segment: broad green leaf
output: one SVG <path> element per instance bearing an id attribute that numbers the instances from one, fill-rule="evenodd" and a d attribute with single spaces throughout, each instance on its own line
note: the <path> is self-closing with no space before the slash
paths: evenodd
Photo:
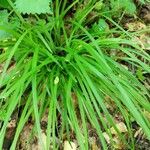
<path id="1" fill-rule="evenodd" d="M 13 31 L 17 29 L 19 27 L 20 23 L 19 19 L 16 17 L 11 17 L 8 19 L 9 14 L 8 14 L 7 10 L 4 10 L 0 11 L 0 40 L 5 40 L 12 37 L 12 33 L 11 35 L 10 30 L 14 30 Z"/>
<path id="2" fill-rule="evenodd" d="M 7 8 L 9 7 L 9 2 L 8 4 L 7 0 L 0 0 L 0 7 Z"/>
<path id="3" fill-rule="evenodd" d="M 102 35 L 103 33 L 104 32 L 109 30 L 109 26 L 104 19 L 99 19 L 98 23 L 94 23 L 90 31 L 90 33 L 94 34 L 95 35 Z"/>
<path id="4" fill-rule="evenodd" d="M 37 12 L 37 14 L 46 13 L 51 13 L 50 5 L 50 1 L 52 0 L 31 0 L 33 1 L 29 0 L 16 0 L 15 4 L 17 9 L 22 13 L 32 14 L 36 14 Z"/>
<path id="5" fill-rule="evenodd" d="M 10 34 L 3 29 L 2 28 L 7 26 L 8 24 L 8 14 L 7 10 L 4 10 L 0 11 L 0 40 L 4 40 L 10 37 Z"/>
<path id="6" fill-rule="evenodd" d="M 101 10 L 103 5 L 103 2 L 101 1 L 97 2 L 95 5 L 95 9 L 97 10 Z"/>
<path id="7" fill-rule="evenodd" d="M 119 0 L 115 1 L 111 0 L 111 4 L 112 10 L 116 11 L 116 13 L 121 13 L 123 9 L 125 12 L 125 13 L 133 15 L 136 11 L 136 7 L 133 1 L 129 0 L 123 1 L 125 0 Z"/>
<path id="8" fill-rule="evenodd" d="M 101 31 L 105 31 L 109 29 L 109 26 L 108 25 L 104 19 L 100 19 L 98 23 L 99 30 Z"/>
<path id="9" fill-rule="evenodd" d="M 129 1 L 125 3 L 124 4 L 124 8 L 127 14 L 135 14 L 136 12 L 136 7 L 134 3 L 130 1 Z"/>

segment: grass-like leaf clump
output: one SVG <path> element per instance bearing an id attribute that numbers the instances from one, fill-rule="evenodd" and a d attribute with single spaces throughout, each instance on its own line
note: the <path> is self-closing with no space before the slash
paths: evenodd
<path id="1" fill-rule="evenodd" d="M 17 13 L 20 20 L 20 24 L 17 28 L 9 30 L 1 27 L 2 29 L 11 34 L 13 38 L 6 41 L 1 41 L 0 45 L 2 49 L 0 55 L 0 63 L 3 67 L 0 77 L 0 118 L 2 122 L 0 133 L 0 150 L 2 147 L 8 123 L 13 113 L 19 110 L 19 114 L 18 121 L 15 133 L 10 149 L 15 149 L 21 132 L 29 119 L 34 121 L 34 134 L 38 136 L 40 143 L 45 146 L 45 149 L 50 149 L 51 145 L 56 150 L 61 145 L 57 143 L 57 137 L 60 141 L 71 140 L 71 133 L 73 132 L 78 142 L 80 149 L 89 149 L 89 141 L 88 122 L 96 132 L 97 135 L 100 140 L 103 149 L 108 149 L 108 144 L 105 139 L 104 132 L 110 137 L 110 141 L 109 145 L 114 146 L 113 136 L 110 130 L 112 126 L 117 133 L 119 137 L 127 148 L 134 148 L 134 136 L 132 128 L 132 122 L 135 121 L 143 130 L 146 136 L 150 139 L 150 124 L 148 118 L 144 115 L 144 111 L 150 112 L 150 105 L 149 100 L 150 96 L 142 81 L 138 80 L 135 74 L 124 67 L 120 62 L 125 62 L 135 68 L 141 68 L 146 73 L 150 73 L 150 68 L 148 64 L 150 60 L 150 55 L 131 40 L 133 35 L 124 30 L 116 23 L 104 14 L 100 12 L 99 17 L 89 17 L 94 9 L 95 11 L 96 2 L 90 0 L 86 3 L 82 3 L 77 0 L 71 3 L 66 1 L 60 2 L 57 0 L 53 3 L 53 14 L 49 15 L 39 16 L 35 15 L 27 19 L 22 17 Z M 128 131 L 128 138 L 120 132 L 116 125 L 115 118 L 106 105 L 108 99 L 114 104 L 115 110 L 121 114 Z M 46 132 L 46 146 L 41 138 L 42 132 L 40 120 L 48 110 L 48 116 Z M 108 21 L 115 28 L 109 29 Z M 10 19 L 14 14 L 9 14 Z M 110 54 L 115 51 L 115 56 Z M 121 56 L 116 54 L 121 52 Z"/>

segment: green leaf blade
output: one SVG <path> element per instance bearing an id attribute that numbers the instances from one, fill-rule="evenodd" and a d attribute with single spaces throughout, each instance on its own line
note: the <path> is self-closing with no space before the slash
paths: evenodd
<path id="1" fill-rule="evenodd" d="M 31 0 L 33 1 L 29 0 L 16 0 L 15 4 L 17 9 L 22 13 L 33 14 L 49 13 L 51 13 L 51 10 L 49 4 L 50 4 L 50 0 Z"/>

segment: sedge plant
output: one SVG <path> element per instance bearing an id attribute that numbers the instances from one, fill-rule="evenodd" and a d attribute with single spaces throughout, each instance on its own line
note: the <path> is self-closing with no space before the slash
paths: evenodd
<path id="1" fill-rule="evenodd" d="M 114 29 L 94 31 L 88 23 L 92 21 L 88 17 L 95 7 L 96 1 L 90 0 L 82 6 L 78 0 L 70 3 L 66 0 L 62 1 L 55 0 L 52 4 L 53 15 L 33 16 L 34 21 L 26 20 L 16 11 L 15 7 L 9 16 L 16 14 L 20 20 L 19 26 L 15 29 L 8 29 L 2 26 L 1 28 L 12 34 L 13 39 L 6 41 L 1 41 L 0 45 L 3 49 L 0 55 L 0 63 L 3 64 L 3 69 L 0 75 L 0 110 L 3 115 L 2 123 L 0 133 L 0 149 L 2 149 L 8 123 L 11 117 L 16 110 L 20 110 L 20 116 L 19 116 L 15 133 L 10 149 L 15 150 L 20 135 L 24 127 L 31 117 L 34 122 L 34 133 L 38 138 L 38 140 L 45 150 L 54 149 L 59 149 L 60 145 L 57 143 L 57 139 L 64 141 L 64 134 L 69 142 L 71 139 L 71 133 L 73 132 L 78 143 L 80 149 L 89 149 L 89 141 L 88 122 L 95 130 L 103 149 L 108 149 L 108 144 L 105 139 L 103 133 L 105 132 L 109 135 L 111 148 L 114 146 L 113 136 L 110 130 L 112 126 L 127 148 L 134 149 L 135 145 L 133 129 L 131 125 L 133 120 L 142 128 L 146 136 L 150 139 L 150 124 L 148 118 L 144 115 L 144 111 L 150 112 L 149 94 L 148 91 L 141 81 L 130 71 L 118 63 L 124 61 L 136 68 L 142 68 L 146 73 L 150 73 L 150 68 L 148 64 L 150 57 L 148 53 L 142 49 L 138 45 L 131 41 L 132 35 L 123 29 L 111 19 L 104 15 L 100 14 L 104 19 L 115 25 Z M 122 116 L 127 127 L 128 133 L 128 139 L 122 135 L 116 125 L 114 117 L 106 106 L 106 97 L 109 97 L 115 105 L 116 109 Z M 42 133 L 41 124 L 41 118 L 48 110 L 48 116 L 46 132 L 46 145 L 41 138 Z M 122 53 L 122 56 L 110 56 L 111 50 Z M 118 38 L 112 35 L 118 33 Z M 71 13 L 75 7 L 75 12 Z M 58 125 L 61 120 L 60 128 Z"/>

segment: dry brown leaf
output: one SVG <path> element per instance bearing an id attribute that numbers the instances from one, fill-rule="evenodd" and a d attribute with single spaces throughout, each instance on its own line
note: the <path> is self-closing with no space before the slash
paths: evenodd
<path id="1" fill-rule="evenodd" d="M 7 128 L 12 128 L 16 127 L 17 122 L 16 119 L 13 119 L 8 123 Z"/>
<path id="2" fill-rule="evenodd" d="M 119 122 L 121 123 L 116 124 L 116 128 L 118 129 L 120 133 L 124 133 L 127 132 L 127 128 L 125 124 L 123 122 Z M 110 127 L 110 130 L 112 134 L 117 135 L 118 134 L 116 130 L 115 130 L 113 126 L 111 129 Z"/>
<path id="3" fill-rule="evenodd" d="M 41 150 L 39 147 L 39 145 L 34 143 L 33 145 L 32 143 L 31 150 Z"/>
<path id="4" fill-rule="evenodd" d="M 1 63 L 0 66 L 0 73 L 4 72 L 3 71 L 3 70 L 5 63 Z"/>
<path id="5" fill-rule="evenodd" d="M 150 22 L 150 13 L 149 13 L 145 15 L 144 18 L 147 22 Z"/>
<path id="6" fill-rule="evenodd" d="M 142 135 L 143 133 L 142 128 L 141 128 L 135 132 L 134 137 L 134 138 L 138 138 L 137 137 Z"/>
<path id="7" fill-rule="evenodd" d="M 111 129 L 110 127 L 110 131 L 112 135 L 113 133 L 113 137 L 112 141 L 115 143 L 114 146 L 115 149 L 119 149 L 124 150 L 125 148 L 125 146 L 122 142 L 118 136 L 118 134 L 114 128 L 113 126 Z M 116 124 L 116 128 L 118 129 L 120 133 L 126 133 L 127 132 L 127 128 L 125 124 L 122 122 L 120 122 Z M 110 136 L 105 132 L 104 131 L 103 135 L 107 143 L 110 144 L 110 140 L 111 140 Z"/>
<path id="8" fill-rule="evenodd" d="M 20 136 L 19 140 L 17 144 L 18 150 L 20 148 L 24 150 L 25 149 L 29 149 L 30 150 L 32 145 L 33 144 L 35 139 L 33 137 L 31 140 L 31 135 L 33 127 L 33 124 L 29 124 L 25 125 L 25 126 L 22 131 L 20 135 Z M 35 149 L 34 149 L 32 150 L 37 150 Z M 36 143 L 35 145 L 37 145 Z"/>
<path id="9" fill-rule="evenodd" d="M 131 40 L 136 43 L 142 48 L 148 50 L 150 50 L 150 40 L 149 35 L 145 33 L 146 34 L 142 34 L 138 36 L 136 36 Z"/>
<path id="10" fill-rule="evenodd" d="M 76 144 L 73 142 L 65 141 L 64 144 L 64 150 L 76 150 L 77 148 Z"/>
<path id="11" fill-rule="evenodd" d="M 122 142 L 118 136 L 115 136 L 113 139 L 113 141 L 116 143 L 113 145 L 115 149 L 121 150 L 125 150 L 126 148 L 126 147 L 123 142 Z"/>
<path id="12" fill-rule="evenodd" d="M 46 141 L 47 137 L 44 132 L 42 132 L 41 137 L 42 143 L 45 148 L 46 146 Z"/>
<path id="13" fill-rule="evenodd" d="M 73 102 L 74 107 L 77 108 L 78 104 L 78 102 L 77 95 L 73 92 L 72 91 L 71 95 Z"/>
<path id="14" fill-rule="evenodd" d="M 126 147 L 119 137 L 117 135 L 113 136 L 113 139 L 112 140 L 114 143 L 113 147 L 116 149 L 122 150 L 126 149 Z M 103 135 L 107 143 L 110 144 L 110 139 L 109 135 L 105 132 L 104 131 Z"/>
<path id="15" fill-rule="evenodd" d="M 110 96 L 105 96 L 105 104 L 107 108 L 108 109 L 113 112 L 116 108 L 115 102 L 113 100 Z"/>
<path id="16" fill-rule="evenodd" d="M 37 143 L 32 143 L 31 149 L 34 150 L 41 150 L 46 149 L 46 138 L 47 138 L 44 132 L 42 132 L 40 140 L 43 142 L 41 144 L 39 140 Z"/>
<path id="17" fill-rule="evenodd" d="M 105 132 L 104 131 L 103 135 L 105 139 L 108 144 L 110 143 L 110 139 L 109 135 Z"/>
<path id="18" fill-rule="evenodd" d="M 96 138 L 94 137 L 89 137 L 89 143 L 91 147 L 91 150 L 101 150 L 97 147 L 99 146 L 96 144 Z"/>
<path id="19" fill-rule="evenodd" d="M 127 31 L 136 31 L 141 30 L 146 28 L 146 25 L 139 21 L 136 21 L 132 22 L 126 23 L 125 27 L 129 30 Z"/>
<path id="20" fill-rule="evenodd" d="M 92 146 L 92 150 L 99 150 L 98 145 L 97 147 L 96 143 L 93 143 Z"/>

